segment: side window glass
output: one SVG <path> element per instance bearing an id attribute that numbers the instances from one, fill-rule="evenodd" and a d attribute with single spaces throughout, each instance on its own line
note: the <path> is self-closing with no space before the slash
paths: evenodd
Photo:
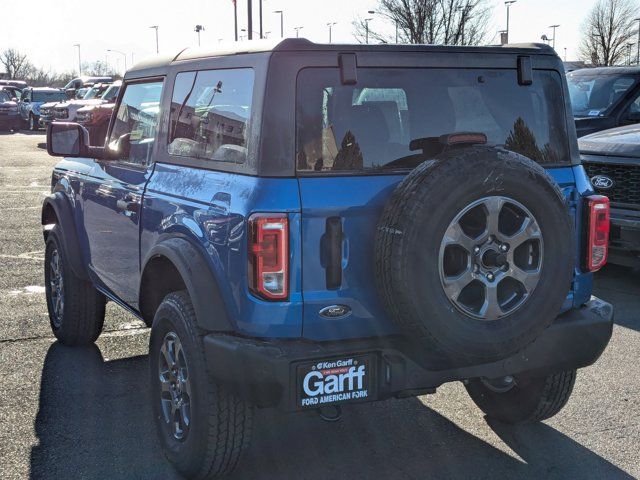
<path id="1" fill-rule="evenodd" d="M 215 70 L 179 73 L 176 78 L 171 106 L 168 153 L 173 155 L 233 163 L 244 163 L 247 157 L 250 122 L 252 107 L 254 73 L 251 68 L 239 69 Z"/>
<path id="2" fill-rule="evenodd" d="M 115 121 L 108 144 L 110 150 L 117 152 L 119 159 L 143 165 L 152 164 L 151 155 L 156 139 L 160 114 L 160 104 L 162 89 L 162 81 L 128 84 L 116 114 Z"/>
<path id="3" fill-rule="evenodd" d="M 628 116 L 632 117 L 634 121 L 640 121 L 640 94 L 637 95 L 635 99 L 630 105 L 627 112 Z"/>

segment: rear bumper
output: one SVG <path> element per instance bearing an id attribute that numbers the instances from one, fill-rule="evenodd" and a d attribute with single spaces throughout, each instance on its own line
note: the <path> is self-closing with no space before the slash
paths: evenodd
<path id="1" fill-rule="evenodd" d="M 432 392 L 443 383 L 480 377 L 499 378 L 508 375 L 531 375 L 538 376 L 589 366 L 599 358 L 611 338 L 613 322 L 613 306 L 594 297 L 584 307 L 563 314 L 533 343 L 517 354 L 496 362 L 444 370 L 429 370 L 418 363 L 415 350 L 404 338 L 392 337 L 333 342 L 281 341 L 265 341 L 214 334 L 204 337 L 205 353 L 210 372 L 216 380 L 231 389 L 234 393 L 260 407 L 277 407 L 288 412 L 299 409 L 299 365 L 303 362 L 327 361 L 350 358 L 366 355 L 371 358 L 369 386 L 370 393 L 364 401 L 382 400 L 387 398 L 413 396 Z"/>

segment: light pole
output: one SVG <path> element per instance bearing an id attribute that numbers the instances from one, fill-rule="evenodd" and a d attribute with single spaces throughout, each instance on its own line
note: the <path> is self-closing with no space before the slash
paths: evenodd
<path id="1" fill-rule="evenodd" d="M 567 59 L 567 47 L 564 47 L 564 60 L 566 63 Z"/>
<path id="2" fill-rule="evenodd" d="M 120 51 L 111 49 L 107 49 L 107 52 L 111 52 L 116 53 L 123 55 L 124 59 L 124 61 L 125 73 L 127 70 L 127 56 L 125 52 Z"/>
<path id="3" fill-rule="evenodd" d="M 148 28 L 155 29 L 156 45 L 156 53 L 159 53 L 159 39 L 158 32 L 159 26 L 157 25 L 153 25 Z"/>
<path id="4" fill-rule="evenodd" d="M 515 4 L 517 0 L 508 0 L 504 2 L 507 10 L 507 14 L 506 33 L 506 39 L 507 43 L 509 42 L 510 26 L 510 9 L 511 5 Z"/>
<path id="5" fill-rule="evenodd" d="M 561 25 L 555 24 L 557 25 L 552 25 L 548 27 L 553 29 L 553 33 L 552 42 L 553 42 L 552 47 L 555 51 L 556 39 L 556 29 Z"/>
<path id="6" fill-rule="evenodd" d="M 276 14 L 280 14 L 280 24 L 281 38 L 284 38 L 284 33 L 283 14 L 283 10 L 278 10 L 273 12 Z"/>
<path id="7" fill-rule="evenodd" d="M 640 17 L 633 20 L 639 22 L 638 34 L 637 51 L 636 65 L 640 65 Z"/>
<path id="8" fill-rule="evenodd" d="M 299 38 L 299 31 L 303 28 L 305 27 L 302 26 L 297 26 L 299 27 L 294 27 L 294 29 L 296 32 L 296 38 Z"/>
<path id="9" fill-rule="evenodd" d="M 636 44 L 629 42 L 631 43 L 627 43 L 628 53 L 628 64 L 630 67 L 631 63 L 631 48 Z"/>
<path id="10" fill-rule="evenodd" d="M 203 25 L 196 25 L 194 31 L 197 33 L 198 37 L 198 46 L 201 46 L 201 31 L 204 31 L 205 29 Z"/>
<path id="11" fill-rule="evenodd" d="M 365 18 L 365 28 L 366 32 L 365 37 L 365 43 L 368 44 L 369 42 L 369 21 L 373 20 L 373 18 L 371 17 L 369 18 Z M 371 15 L 374 15 L 376 12 L 373 10 L 369 10 L 367 13 Z"/>
<path id="12" fill-rule="evenodd" d="M 233 0 L 234 10 L 234 28 L 235 40 L 237 43 L 238 39 L 238 24 L 237 5 L 237 0 Z"/>
<path id="13" fill-rule="evenodd" d="M 259 31 L 260 39 L 264 39 L 263 32 L 263 0 L 259 0 Z"/>
<path id="14" fill-rule="evenodd" d="M 328 22 L 327 25 L 329 29 L 329 43 L 332 43 L 332 27 L 338 23 L 336 22 Z"/>
<path id="15" fill-rule="evenodd" d="M 78 48 L 78 62 L 79 72 L 79 76 L 82 76 L 81 54 L 81 45 L 79 44 L 73 44 L 75 45 L 73 46 Z"/>
<path id="16" fill-rule="evenodd" d="M 252 40 L 253 38 L 253 0 L 247 0 L 247 24 L 248 40 Z"/>

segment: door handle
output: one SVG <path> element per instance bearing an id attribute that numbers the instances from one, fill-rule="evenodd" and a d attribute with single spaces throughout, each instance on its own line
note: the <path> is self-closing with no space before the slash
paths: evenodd
<path id="1" fill-rule="evenodd" d="M 336 290 L 340 288 L 342 281 L 342 260 L 343 240 L 342 219 L 339 217 L 329 217 L 326 221 L 326 226 L 325 233 L 321 240 L 321 262 L 325 268 L 326 282 L 326 288 L 329 290 Z"/>
<path id="2" fill-rule="evenodd" d="M 140 204 L 133 195 L 129 193 L 121 200 L 116 201 L 117 207 L 119 211 L 135 213 L 140 213 Z"/>

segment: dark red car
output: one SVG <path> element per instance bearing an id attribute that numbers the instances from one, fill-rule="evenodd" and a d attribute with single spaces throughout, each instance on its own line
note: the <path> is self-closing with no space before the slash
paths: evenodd
<path id="1" fill-rule="evenodd" d="M 115 81 L 107 90 L 101 98 L 107 103 L 95 105 L 90 105 L 80 108 L 77 112 L 75 120 L 86 128 L 90 134 L 90 144 L 93 146 L 100 146 L 104 145 L 105 140 L 109 123 L 115 104 L 122 81 Z"/>

